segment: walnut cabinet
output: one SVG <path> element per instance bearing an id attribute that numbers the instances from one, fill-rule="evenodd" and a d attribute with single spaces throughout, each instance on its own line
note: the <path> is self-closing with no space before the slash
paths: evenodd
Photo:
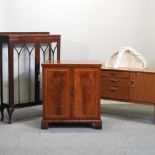
<path id="1" fill-rule="evenodd" d="M 95 128 L 101 128 L 100 109 L 100 92 L 101 70 L 101 64 L 94 62 L 80 62 L 74 61 L 70 62 L 62 61 L 56 61 L 54 62 L 47 62 L 42 65 L 43 69 L 43 118 L 41 127 L 44 129 L 48 128 L 48 123 L 57 123 L 61 122 L 66 123 L 74 123 L 78 122 L 83 123 L 93 123 Z"/>

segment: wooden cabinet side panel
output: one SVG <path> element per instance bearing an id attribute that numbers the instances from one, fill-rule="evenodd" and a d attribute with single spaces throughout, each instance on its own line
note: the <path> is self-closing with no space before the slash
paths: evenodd
<path id="1" fill-rule="evenodd" d="M 75 68 L 72 73 L 73 80 L 72 89 L 74 89 L 74 95 L 72 98 L 72 119 L 99 119 L 100 117 L 100 86 L 101 70 L 97 68 Z"/>
<path id="2" fill-rule="evenodd" d="M 65 68 L 43 68 L 43 118 L 46 119 L 69 119 L 70 115 L 70 94 L 70 74 L 69 69 Z"/>

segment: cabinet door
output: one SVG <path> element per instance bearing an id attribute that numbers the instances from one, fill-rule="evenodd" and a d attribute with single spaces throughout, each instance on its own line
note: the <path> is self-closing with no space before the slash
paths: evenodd
<path id="1" fill-rule="evenodd" d="M 58 119 L 56 120 L 63 119 L 69 119 L 70 115 L 70 108 L 69 104 L 70 96 L 69 89 L 70 91 L 70 74 L 69 69 L 65 68 L 59 69 L 50 68 L 46 68 L 44 69 L 43 70 L 43 109 L 44 119 Z"/>
<path id="2" fill-rule="evenodd" d="M 154 95 L 155 89 L 155 74 L 147 73 L 130 73 L 130 79 L 132 83 L 131 87 L 130 88 L 130 100 L 132 101 L 148 103 L 155 103 L 155 93 Z"/>
<path id="3" fill-rule="evenodd" d="M 144 102 L 149 103 L 154 103 L 155 105 L 155 74 L 147 73 L 145 73 L 145 82 L 144 97 Z"/>
<path id="4" fill-rule="evenodd" d="M 143 99 L 144 95 L 145 81 L 145 77 L 143 73 L 130 73 L 130 82 L 131 80 L 130 92 L 129 97 L 131 101 L 136 101 L 141 102 L 145 99 Z"/>
<path id="5" fill-rule="evenodd" d="M 73 70 L 72 71 L 72 86 L 71 90 L 72 98 L 72 119 L 97 119 L 99 118 L 100 108 L 100 77 L 101 79 L 100 69 L 90 68 L 77 68 Z"/>

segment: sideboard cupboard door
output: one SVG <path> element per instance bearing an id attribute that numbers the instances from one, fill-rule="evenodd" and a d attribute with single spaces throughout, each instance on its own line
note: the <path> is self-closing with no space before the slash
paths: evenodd
<path id="1" fill-rule="evenodd" d="M 144 102 L 151 103 L 155 104 L 155 74 L 148 73 L 146 74 L 145 72 L 145 80 L 146 78 L 145 83 L 145 89 Z"/>
<path id="2" fill-rule="evenodd" d="M 65 68 L 43 68 L 43 102 L 47 104 L 43 104 L 44 108 L 43 109 L 43 116 L 46 120 L 51 119 L 58 119 L 56 120 L 63 119 L 69 119 L 70 117 L 70 108 L 69 104 L 70 98 L 70 74 L 69 69 Z"/>
<path id="3" fill-rule="evenodd" d="M 99 105 L 100 95 L 100 86 L 99 88 L 100 82 L 99 84 L 101 75 L 100 70 L 101 69 L 91 68 L 76 68 L 72 70 L 72 78 L 74 78 L 70 81 L 74 82 L 72 84 L 72 88 L 74 92 L 74 93 L 72 96 L 72 119 L 99 119 L 100 113 L 99 109 L 100 103 Z"/>
<path id="4" fill-rule="evenodd" d="M 129 95 L 130 101 L 143 102 L 144 98 L 143 100 L 144 95 L 145 81 L 145 77 L 143 73 L 131 72 L 130 75 L 131 86 L 130 87 L 130 93 Z"/>
<path id="5" fill-rule="evenodd" d="M 146 103 L 154 103 L 155 105 L 155 91 L 154 93 L 155 87 L 155 74 L 149 73 L 144 73 L 145 80 L 144 85 L 145 83 L 144 90 L 144 100 L 142 100 Z"/>
<path id="6" fill-rule="evenodd" d="M 155 103 L 155 96 L 154 92 L 155 88 L 155 74 L 147 73 L 136 72 L 134 73 L 131 72 L 130 74 L 130 78 L 132 85 L 131 83 L 130 92 L 130 100 L 132 101 L 148 103 Z"/>

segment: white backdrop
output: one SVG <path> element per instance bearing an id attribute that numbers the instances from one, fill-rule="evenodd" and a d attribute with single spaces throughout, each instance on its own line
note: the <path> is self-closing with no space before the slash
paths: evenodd
<path id="1" fill-rule="evenodd" d="M 130 46 L 134 48 L 138 51 L 142 53 L 146 58 L 150 67 L 155 67 L 155 60 L 154 62 L 155 55 L 154 53 L 155 49 L 154 45 L 155 33 L 155 21 L 154 16 L 155 4 L 154 0 L 11 0 L 0 0 L 0 16 L 1 22 L 0 27 L 0 31 L 49 31 L 54 34 L 62 34 L 62 48 L 61 59 L 97 59 L 102 61 L 100 62 L 104 62 L 107 57 L 114 51 L 118 49 L 123 46 Z"/>

